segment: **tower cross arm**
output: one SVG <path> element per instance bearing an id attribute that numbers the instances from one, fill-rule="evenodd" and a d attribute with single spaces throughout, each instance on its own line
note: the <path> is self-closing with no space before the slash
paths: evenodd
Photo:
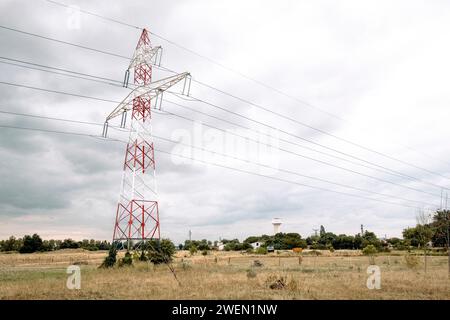
<path id="1" fill-rule="evenodd" d="M 188 79 L 190 82 L 190 73 L 186 72 L 155 81 L 147 85 L 144 85 L 137 87 L 129 93 L 127 97 L 106 117 L 106 122 L 118 116 L 127 111 L 132 109 L 133 104 L 133 100 L 137 98 L 142 97 L 153 99 L 179 82 L 183 80 L 187 81 Z M 185 90 L 185 85 L 183 89 L 183 95 Z"/>
<path id="2" fill-rule="evenodd" d="M 155 58 L 160 50 L 162 50 L 161 46 L 154 47 L 144 46 L 139 46 L 135 51 L 128 67 L 128 71 L 136 67 L 145 63 L 150 63 L 154 60 L 156 64 L 156 58 Z"/>

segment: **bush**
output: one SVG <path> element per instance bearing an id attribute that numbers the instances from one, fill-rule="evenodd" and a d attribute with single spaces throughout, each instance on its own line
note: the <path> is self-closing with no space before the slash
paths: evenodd
<path id="1" fill-rule="evenodd" d="M 367 245 L 362 251 L 363 254 L 366 255 L 373 255 L 377 253 L 377 250 L 375 246 L 373 245 Z"/>
<path id="2" fill-rule="evenodd" d="M 203 257 L 204 256 L 208 255 L 208 251 L 207 250 L 203 250 L 202 253 Z"/>
<path id="3" fill-rule="evenodd" d="M 148 243 L 148 257 L 149 261 L 155 264 L 170 263 L 172 260 L 176 250 L 175 245 L 168 239 L 163 239 L 158 242 L 154 240 Z"/>
<path id="4" fill-rule="evenodd" d="M 255 252 L 257 254 L 267 254 L 267 248 L 263 247 L 260 247 L 256 249 Z"/>
<path id="5" fill-rule="evenodd" d="M 124 258 L 121 259 L 119 263 L 119 267 L 127 266 L 131 266 L 133 261 L 131 253 L 128 250 L 125 254 Z"/>
<path id="6" fill-rule="evenodd" d="M 148 260 L 147 256 L 146 255 L 144 250 L 143 250 L 140 255 L 138 259 L 140 260 L 138 261 L 144 261 L 144 262 Z"/>
<path id="7" fill-rule="evenodd" d="M 194 255 L 197 251 L 197 247 L 195 245 L 191 245 L 193 246 L 190 246 L 189 251 L 191 255 Z"/>
<path id="8" fill-rule="evenodd" d="M 105 258 L 103 262 L 100 266 L 100 268 L 109 268 L 113 267 L 116 262 L 117 250 L 115 247 L 116 246 L 111 246 L 107 257 Z"/>

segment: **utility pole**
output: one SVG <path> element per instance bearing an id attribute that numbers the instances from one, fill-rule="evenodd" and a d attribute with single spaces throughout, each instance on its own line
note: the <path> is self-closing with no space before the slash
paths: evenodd
<path id="1" fill-rule="evenodd" d="M 361 225 L 361 236 L 365 235 L 364 234 L 364 228 L 362 223 Z"/>
<path id="2" fill-rule="evenodd" d="M 111 119 L 121 116 L 121 127 L 125 128 L 127 112 L 131 110 L 131 121 L 128 141 L 125 152 L 125 157 L 120 194 L 116 212 L 113 236 L 113 243 L 126 241 L 130 250 L 132 241 L 136 241 L 140 244 L 152 239 L 160 240 L 160 228 L 159 213 L 156 184 L 155 153 L 152 134 L 151 115 L 151 109 L 161 109 L 161 105 L 163 92 L 184 79 L 183 95 L 187 80 L 190 88 L 190 76 L 187 72 L 152 82 L 152 65 L 156 63 L 161 47 L 152 47 L 147 29 L 143 29 L 131 61 L 126 72 L 123 86 L 127 88 L 130 74 L 130 70 L 134 70 L 134 88 L 129 94 L 109 115 L 106 119 L 103 131 L 103 137 L 107 138 L 108 124 Z"/>
<path id="3" fill-rule="evenodd" d="M 192 233 L 191 229 L 190 231 L 189 229 L 189 240 L 191 243 L 192 238 L 191 240 Z"/>

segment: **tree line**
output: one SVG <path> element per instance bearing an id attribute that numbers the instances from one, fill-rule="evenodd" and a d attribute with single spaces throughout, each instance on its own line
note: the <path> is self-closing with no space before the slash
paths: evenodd
<path id="1" fill-rule="evenodd" d="M 338 250 L 345 249 L 352 250 L 363 249 L 370 245 L 374 247 L 377 251 L 388 251 L 391 249 L 402 250 L 406 250 L 414 248 L 422 248 L 430 244 L 434 247 L 443 247 L 447 248 L 450 241 L 449 237 L 450 217 L 450 210 L 438 210 L 428 220 L 423 217 L 418 217 L 418 222 L 416 226 L 412 228 L 407 228 L 402 231 L 403 239 L 395 237 L 384 239 L 380 239 L 372 232 L 367 230 L 356 235 L 336 234 L 326 231 L 324 226 L 321 226 L 318 234 L 309 236 L 305 239 L 298 233 L 279 233 L 275 235 L 269 235 L 251 236 L 247 238 L 242 242 L 237 239 L 224 239 L 220 241 L 223 246 L 225 251 L 244 251 L 253 249 L 251 243 L 260 242 L 262 248 L 272 247 L 276 250 L 289 250 L 295 248 L 305 248 L 321 250 Z M 218 248 L 218 241 L 211 242 L 205 239 L 201 240 L 186 240 L 185 243 L 178 246 L 180 250 L 189 250 L 193 252 L 200 251 L 210 250 Z"/>
<path id="2" fill-rule="evenodd" d="M 5 252 L 14 251 L 22 253 L 44 252 L 49 251 L 53 251 L 63 249 L 75 249 L 80 248 L 91 251 L 102 250 L 110 250 L 111 244 L 107 241 L 102 241 L 91 239 L 85 239 L 81 241 L 76 241 L 71 239 L 57 240 L 49 239 L 51 240 L 43 240 L 37 233 L 32 235 L 26 235 L 22 238 L 16 238 L 12 235 L 9 239 L 0 241 L 0 251 Z"/>
<path id="3" fill-rule="evenodd" d="M 419 216 L 417 226 L 404 229 L 402 233 L 403 239 L 397 238 L 380 239 L 372 232 L 366 230 L 363 234 L 359 233 L 355 235 L 337 234 L 326 231 L 322 225 L 318 234 L 304 238 L 298 233 L 280 233 L 273 235 L 249 236 L 242 243 L 237 239 L 224 239 L 220 241 L 226 251 L 244 251 L 253 249 L 252 243 L 260 242 L 262 248 L 272 247 L 276 250 L 290 250 L 294 248 L 306 248 L 322 250 L 363 249 L 370 245 L 378 251 L 387 251 L 391 249 L 406 250 L 413 248 L 425 248 L 429 246 L 447 248 L 450 241 L 450 210 L 438 210 L 429 218 L 423 215 Z M 22 238 L 16 238 L 12 235 L 9 239 L 0 241 L 0 251 L 14 251 L 22 253 L 28 253 L 80 248 L 91 251 L 100 250 L 108 250 L 112 247 L 108 241 L 88 240 L 76 241 L 71 239 L 59 240 L 42 240 L 38 234 L 27 235 Z M 182 244 L 177 245 L 179 250 L 188 250 L 194 253 L 198 250 L 204 252 L 210 250 L 218 249 L 219 241 L 210 241 L 203 239 L 201 240 L 187 240 Z M 121 245 L 114 246 L 120 249 Z M 138 246 L 139 242 L 132 246 Z"/>

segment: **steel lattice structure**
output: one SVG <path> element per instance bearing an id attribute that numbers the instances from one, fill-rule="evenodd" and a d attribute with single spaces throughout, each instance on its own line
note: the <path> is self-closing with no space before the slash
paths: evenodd
<path id="1" fill-rule="evenodd" d="M 125 74 L 124 87 L 128 86 L 130 70 L 134 70 L 134 82 L 135 88 L 111 113 L 106 120 L 103 134 L 106 138 L 109 121 L 117 116 L 122 115 L 121 127 L 125 127 L 127 112 L 131 110 L 131 122 L 128 141 L 126 148 L 120 194 L 116 212 L 113 236 L 113 241 L 127 241 L 129 250 L 132 241 L 143 241 L 160 238 L 160 229 L 158 199 L 156 184 L 156 170 L 154 146 L 152 135 L 151 116 L 151 109 L 161 105 L 163 92 L 180 81 L 185 80 L 183 94 L 188 80 L 190 85 L 190 73 L 183 73 L 153 82 L 152 81 L 152 64 L 157 62 L 158 55 L 161 51 L 161 47 L 151 47 L 148 30 L 144 29 L 141 35 L 129 66 Z"/>

